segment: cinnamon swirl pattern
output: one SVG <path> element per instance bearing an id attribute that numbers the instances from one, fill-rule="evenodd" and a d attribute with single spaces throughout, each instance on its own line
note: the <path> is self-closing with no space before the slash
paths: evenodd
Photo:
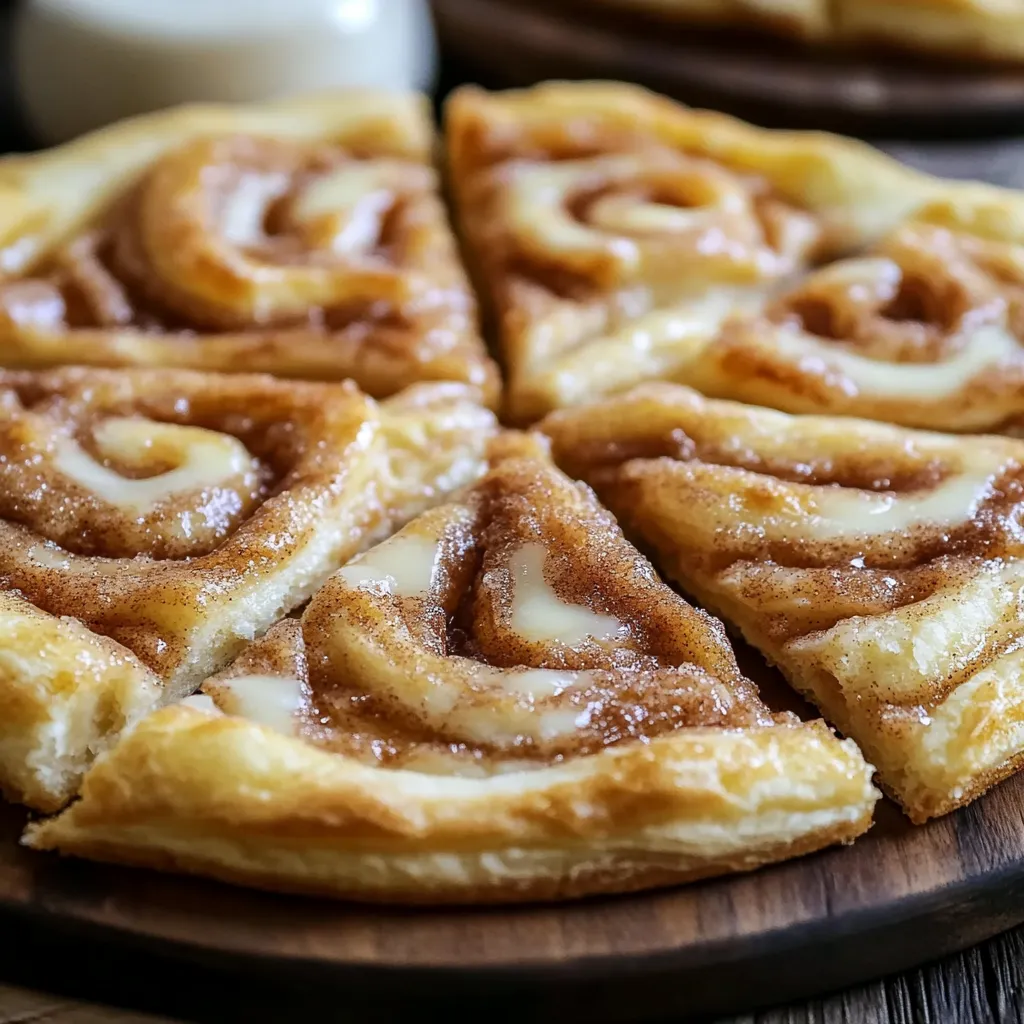
<path id="1" fill-rule="evenodd" d="M 498 378 L 477 333 L 475 304 L 460 266 L 431 164 L 432 130 L 425 101 L 418 97 L 355 92 L 311 97 L 257 107 L 191 107 L 129 121 L 49 152 L 0 160 L 0 363 L 32 368 L 72 362 L 103 366 L 166 366 L 325 380 L 355 379 L 366 392 L 381 398 L 422 380 L 457 380 L 481 387 L 493 402 Z"/>
<path id="2" fill-rule="evenodd" d="M 112 735 L 154 702 L 181 698 L 239 653 L 246 643 L 304 600 L 352 554 L 483 472 L 485 444 L 495 428 L 493 416 L 475 403 L 476 390 L 457 384 L 422 385 L 379 405 L 350 385 L 289 383 L 261 376 L 74 369 L 44 373 L 0 371 L 0 618 L 5 622 L 0 669 L 0 783 L 11 797 L 51 810 L 72 795 L 82 768 Z"/>
<path id="3" fill-rule="evenodd" d="M 1024 504 L 1024 442 L 998 437 L 967 438 L 920 432 L 855 420 L 801 417 L 708 399 L 679 386 L 658 383 L 586 408 L 554 414 L 543 423 L 559 463 L 592 483 L 632 536 L 654 553 L 661 568 L 757 647 L 845 734 L 855 739 L 878 768 L 883 785 L 918 823 L 971 800 L 1020 765 L 1024 756 L 1024 687 L 1022 680 L 1024 565 L 1020 520 Z"/>
<path id="4" fill-rule="evenodd" d="M 518 422 L 655 379 L 677 380 L 705 393 L 800 412 L 879 418 L 911 426 L 963 431 L 1017 431 L 1024 420 L 1024 359 L 1020 305 L 1024 250 L 1024 203 L 1018 194 L 927 178 L 847 140 L 820 135 L 760 131 L 716 114 L 686 110 L 634 87 L 583 83 L 492 95 L 465 89 L 449 105 L 450 159 L 460 217 L 502 345 L 508 373 L 508 412 Z"/>
<path id="5" fill-rule="evenodd" d="M 823 724 L 770 713 L 739 669 L 719 623 L 688 605 L 660 580 L 586 488 L 557 473 L 536 441 L 512 434 L 493 446 L 491 471 L 454 503 L 434 508 L 330 577 L 299 618 L 282 621 L 229 668 L 208 680 L 199 696 L 146 718 L 91 768 L 78 803 L 27 833 L 29 846 L 117 861 L 165 866 L 249 884 L 371 899 L 483 901 L 559 897 L 633 889 L 754 866 L 854 837 L 867 827 L 876 797 L 869 767 L 851 741 L 839 741 Z"/>
<path id="6" fill-rule="evenodd" d="M 863 255 L 829 264 L 773 297 L 757 317 L 730 320 L 706 353 L 695 383 L 705 392 L 798 412 L 826 412 L 867 417 L 925 428 L 1018 433 L 1024 425 L 1024 246 L 922 221 L 901 226 Z"/>

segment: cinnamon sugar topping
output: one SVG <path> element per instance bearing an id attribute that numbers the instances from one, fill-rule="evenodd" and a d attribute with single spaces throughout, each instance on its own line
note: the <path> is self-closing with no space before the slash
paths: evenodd
<path id="1" fill-rule="evenodd" d="M 77 200 L 89 215 L 43 228 L 47 239 L 11 237 L 0 254 L 0 330 L 3 364 L 32 367 L 74 362 L 101 365 L 177 366 L 226 372 L 259 371 L 308 379 L 355 379 L 372 395 L 389 395 L 417 381 L 450 379 L 470 382 L 494 397 L 498 379 L 477 332 L 474 301 L 458 259 L 429 157 L 429 121 L 413 99 L 366 95 L 340 130 L 317 135 L 252 131 L 190 132 L 177 125 L 132 174 L 120 166 L 134 148 L 98 138 L 96 164 L 105 164 L 122 187 Z M 345 103 L 322 112 L 338 119 Z M 32 158 L 26 159 L 24 174 L 32 184 Z"/>
<path id="2" fill-rule="evenodd" d="M 1024 417 L 1024 254 L 1013 200 L 922 178 L 882 157 L 831 137 L 761 131 L 718 115 L 686 109 L 634 87 L 596 83 L 551 83 L 528 90 L 489 94 L 467 87 L 450 103 L 449 144 L 458 209 L 509 367 L 509 414 L 520 423 L 652 380 L 676 380 L 711 395 L 794 412 L 850 415 L 936 429 L 1016 431 Z"/>
<path id="3" fill-rule="evenodd" d="M 542 424 L 556 459 L 593 484 L 629 532 L 655 553 L 662 568 L 705 605 L 733 623 L 823 709 L 829 720 L 857 740 L 916 819 L 947 811 L 1011 770 L 1019 755 L 1021 706 L 1015 668 L 1024 639 L 1024 531 L 1024 443 L 1006 438 L 928 434 L 862 421 L 799 417 L 704 398 L 676 385 L 651 385 L 589 409 L 554 414 Z"/>
<path id="4" fill-rule="evenodd" d="M 243 643 L 305 598 L 330 571 L 372 537 L 478 475 L 494 417 L 473 403 L 474 394 L 459 386 L 416 389 L 381 408 L 351 386 L 286 383 L 263 377 L 69 370 L 45 374 L 0 372 L 0 581 L 51 614 L 76 616 L 93 630 L 121 641 L 176 688 L 194 685 L 236 653 Z"/>
<path id="5" fill-rule="evenodd" d="M 301 712 L 301 734 L 311 741 L 369 762 L 439 773 L 477 774 L 538 766 L 622 742 L 647 740 L 680 727 L 769 725 L 773 720 L 737 667 L 718 624 L 689 606 L 663 584 L 589 494 L 556 472 L 534 449 L 512 445 L 494 453 L 494 469 L 458 504 L 436 508 L 337 573 L 314 598 L 299 623 L 283 627 L 253 647 L 240 664 L 210 682 L 205 689 L 227 711 L 226 687 L 257 673 L 307 664 L 309 687 Z"/>

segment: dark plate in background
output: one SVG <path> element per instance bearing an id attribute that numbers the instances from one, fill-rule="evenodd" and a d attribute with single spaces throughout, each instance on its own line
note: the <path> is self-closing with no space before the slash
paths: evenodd
<path id="1" fill-rule="evenodd" d="M 542 0 L 432 0 L 444 48 L 485 79 L 506 85 L 519 85 L 547 78 L 609 78 L 641 82 L 690 104 L 724 110 L 765 125 L 816 128 L 882 137 L 978 135 L 1020 130 L 1024 123 L 1024 68 L 967 66 L 950 59 L 921 60 L 904 54 L 878 52 L 866 57 L 838 52 L 811 51 L 775 38 L 704 32 L 626 14 L 611 17 L 595 3 L 574 6 Z"/>

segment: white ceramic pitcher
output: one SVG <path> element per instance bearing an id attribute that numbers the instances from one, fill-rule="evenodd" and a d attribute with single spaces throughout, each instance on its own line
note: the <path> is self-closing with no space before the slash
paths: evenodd
<path id="1" fill-rule="evenodd" d="M 42 143 L 60 142 L 123 117 L 184 102 L 258 100 L 301 91 L 344 85 L 421 89 L 430 87 L 436 70 L 436 49 L 426 0 L 27 0 L 15 28 L 15 68 L 26 119 Z"/>

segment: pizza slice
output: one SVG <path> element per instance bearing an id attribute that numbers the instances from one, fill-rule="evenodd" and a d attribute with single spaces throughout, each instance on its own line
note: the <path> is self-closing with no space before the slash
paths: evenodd
<path id="1" fill-rule="evenodd" d="M 1024 550 L 1024 444 L 1014 439 L 925 433 L 853 419 L 802 417 L 706 398 L 677 385 L 657 384 L 584 408 L 554 414 L 542 423 L 560 465 L 591 482 L 640 546 L 652 552 L 660 569 L 759 649 L 843 733 L 855 739 L 878 769 L 882 785 L 918 823 L 969 801 L 1024 763 Z"/>

